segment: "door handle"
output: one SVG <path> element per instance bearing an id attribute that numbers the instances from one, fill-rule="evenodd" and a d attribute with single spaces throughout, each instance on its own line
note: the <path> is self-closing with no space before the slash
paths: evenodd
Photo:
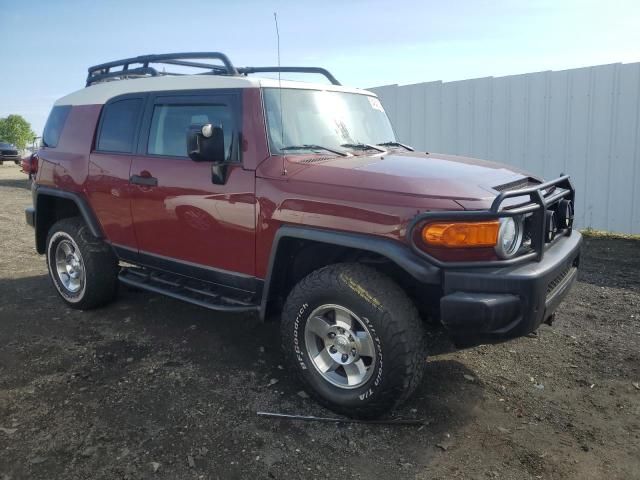
<path id="1" fill-rule="evenodd" d="M 130 183 L 133 184 L 145 186 L 157 186 L 158 182 L 157 178 L 151 176 L 133 175 L 130 178 Z"/>

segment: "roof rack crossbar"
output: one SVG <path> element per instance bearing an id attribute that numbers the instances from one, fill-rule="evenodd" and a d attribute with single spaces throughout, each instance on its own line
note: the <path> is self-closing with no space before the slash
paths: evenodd
<path id="1" fill-rule="evenodd" d="M 323 68 L 319 67 L 282 67 L 274 66 L 272 67 L 242 67 L 237 69 L 239 73 L 245 75 L 253 73 L 268 72 L 272 73 L 279 72 L 308 73 L 314 73 L 323 75 L 334 85 L 340 86 L 341 84 L 329 71 Z"/>

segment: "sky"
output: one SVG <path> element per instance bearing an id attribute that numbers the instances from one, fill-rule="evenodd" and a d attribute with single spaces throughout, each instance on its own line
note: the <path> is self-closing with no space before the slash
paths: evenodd
<path id="1" fill-rule="evenodd" d="M 615 63 L 640 62 L 640 1 L 543 0 L 533 1 L 482 0 L 416 1 L 394 0 L 300 0 L 294 1 L 138 0 L 0 0 L 0 117 L 16 113 L 24 116 L 40 135 L 52 104 L 57 98 L 84 87 L 88 66 L 142 54 L 193 51 L 223 51 L 238 66 L 275 65 L 277 61 L 276 38 L 273 11 L 278 13 L 282 65 L 321 66 L 329 69 L 343 84 L 363 88 L 392 84 L 406 84 L 440 80 L 448 81 Z"/>

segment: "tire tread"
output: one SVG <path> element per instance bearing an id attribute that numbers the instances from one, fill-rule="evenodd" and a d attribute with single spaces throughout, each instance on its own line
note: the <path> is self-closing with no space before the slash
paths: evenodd
<path id="1" fill-rule="evenodd" d="M 421 381 L 426 363 L 425 343 L 423 325 L 417 310 L 413 303 L 406 294 L 392 279 L 371 267 L 356 263 L 343 263 L 329 265 L 313 272 L 299 282 L 290 293 L 283 310 L 282 330 L 283 348 L 294 368 L 312 396 L 320 403 L 337 412 L 356 417 L 367 418 L 377 417 L 405 401 L 415 390 Z M 331 402 L 315 392 L 304 378 L 295 362 L 295 357 L 288 344 L 287 331 L 292 331 L 292 324 L 300 307 L 313 293 L 327 288 L 338 291 L 349 287 L 349 283 L 357 285 L 361 296 L 363 291 L 372 298 L 380 301 L 377 307 L 380 314 L 375 326 L 381 337 L 386 339 L 384 354 L 384 365 L 387 369 L 384 375 L 402 379 L 401 383 L 387 391 L 383 389 L 363 403 L 362 407 L 345 407 Z"/>

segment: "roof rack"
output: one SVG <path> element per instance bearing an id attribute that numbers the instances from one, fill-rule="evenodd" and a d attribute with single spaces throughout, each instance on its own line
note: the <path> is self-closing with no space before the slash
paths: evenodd
<path id="1" fill-rule="evenodd" d="M 89 67 L 86 83 L 87 87 L 94 84 L 110 80 L 119 80 L 152 76 L 177 75 L 185 75 L 181 73 L 159 71 L 148 64 L 158 64 L 173 65 L 200 68 L 206 70 L 200 74 L 237 76 L 263 72 L 280 72 L 313 73 L 324 75 L 333 85 L 341 85 L 337 80 L 328 70 L 318 67 L 248 67 L 236 68 L 225 54 L 218 52 L 183 52 L 185 53 L 162 54 L 152 54 L 118 60 Z M 191 61 L 191 59 L 204 60 L 220 60 L 223 65 L 218 65 Z M 119 70 L 111 71 L 115 67 L 121 67 Z"/>
<path id="2" fill-rule="evenodd" d="M 186 53 L 144 55 L 105 63 L 89 67 L 86 85 L 87 87 L 96 83 L 111 79 L 123 79 L 149 76 L 172 75 L 180 75 L 176 73 L 159 72 L 156 68 L 148 66 L 152 63 L 185 66 L 205 69 L 214 74 L 227 75 L 238 75 L 239 73 L 225 54 L 217 52 L 184 52 Z M 220 60 L 223 66 L 189 61 L 189 59 L 205 59 Z M 123 67 L 119 70 L 111 71 L 113 67 Z M 140 67 L 131 68 L 132 64 L 140 64 Z"/>

